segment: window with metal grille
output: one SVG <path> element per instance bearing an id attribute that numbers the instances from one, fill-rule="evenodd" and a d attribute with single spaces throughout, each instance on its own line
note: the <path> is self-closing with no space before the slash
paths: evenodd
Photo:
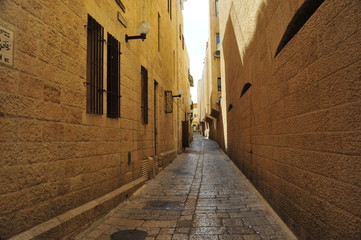
<path id="1" fill-rule="evenodd" d="M 120 44 L 118 40 L 114 38 L 111 34 L 108 33 L 108 41 L 107 72 L 107 116 L 111 118 L 120 118 L 120 86 L 119 82 L 120 76 Z"/>
<path id="2" fill-rule="evenodd" d="M 221 78 L 219 78 L 221 77 L 217 78 L 217 85 L 218 91 L 221 91 Z"/>
<path id="3" fill-rule="evenodd" d="M 97 114 L 103 114 L 103 94 L 104 90 L 103 87 L 103 63 L 104 41 L 104 30 L 102 26 L 88 14 L 87 35 L 87 79 L 86 83 L 87 89 L 87 112 Z"/>
<path id="4" fill-rule="evenodd" d="M 141 111 L 142 119 L 144 124 L 148 124 L 148 72 L 146 68 L 142 66 L 141 67 Z"/>

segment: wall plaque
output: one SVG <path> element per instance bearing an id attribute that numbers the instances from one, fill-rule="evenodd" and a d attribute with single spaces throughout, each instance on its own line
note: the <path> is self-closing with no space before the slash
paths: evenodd
<path id="1" fill-rule="evenodd" d="M 165 93 L 165 113 L 172 113 L 173 111 L 173 104 L 172 91 L 166 90 Z"/>
<path id="2" fill-rule="evenodd" d="M 0 63 L 3 64 L 10 66 L 13 66 L 13 59 L 14 45 L 13 41 L 14 39 L 14 35 L 12 31 L 5 28 L 6 27 L 0 26 Z"/>

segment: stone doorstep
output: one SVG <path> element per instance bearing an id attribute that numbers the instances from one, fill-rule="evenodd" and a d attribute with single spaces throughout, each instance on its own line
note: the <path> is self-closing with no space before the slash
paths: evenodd
<path id="1" fill-rule="evenodd" d="M 126 194 L 130 192 L 133 192 L 140 187 L 147 181 L 143 178 L 140 178 L 119 188 L 113 191 L 87 203 L 74 209 L 68 211 L 56 217 L 38 225 L 26 231 L 16 235 L 10 238 L 9 240 L 22 240 L 38 238 L 42 235 L 46 235 L 47 232 L 53 231 L 57 228 L 59 228 L 76 218 L 80 217 L 86 213 L 96 209 L 101 209 L 102 205 L 105 205 L 111 201 L 111 200 Z M 63 236 L 67 235 L 73 232 L 62 232 Z M 78 229 L 70 229 L 74 232 Z M 103 215 L 108 212 L 104 212 L 100 214 Z M 61 238 L 62 236 L 52 236 Z M 94 221 L 98 219 L 95 217 Z"/>

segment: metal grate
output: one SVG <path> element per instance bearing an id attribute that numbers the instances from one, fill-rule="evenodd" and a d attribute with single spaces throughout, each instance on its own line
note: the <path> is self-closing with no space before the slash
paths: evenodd
<path id="1" fill-rule="evenodd" d="M 107 116 L 111 118 L 119 118 L 120 116 L 120 86 L 119 82 L 120 76 L 120 44 L 118 40 L 114 38 L 111 34 L 108 33 L 108 46 L 107 51 L 108 49 L 107 66 Z"/>
<path id="2" fill-rule="evenodd" d="M 111 233 L 110 239 L 113 240 L 144 240 L 148 236 L 147 232 L 139 230 L 121 230 L 112 234 Z"/>
<path id="3" fill-rule="evenodd" d="M 148 124 L 148 72 L 146 68 L 142 66 L 141 69 L 141 92 L 142 90 L 141 97 L 141 109 L 143 122 L 144 124 Z"/>
<path id="4" fill-rule="evenodd" d="M 173 104 L 172 91 L 168 90 L 165 90 L 164 95 L 165 93 L 165 113 L 172 113 L 173 111 Z"/>
<path id="5" fill-rule="evenodd" d="M 87 37 L 87 79 L 86 83 L 87 89 L 87 112 L 97 114 L 103 114 L 103 91 L 104 93 L 103 84 L 103 63 L 104 41 L 104 30 L 102 26 L 88 14 Z"/>
<path id="6" fill-rule="evenodd" d="M 148 180 L 149 178 L 149 165 L 148 158 L 144 159 L 142 161 L 142 176 L 146 179 Z"/>
<path id="7" fill-rule="evenodd" d="M 180 205 L 182 204 L 178 201 L 157 200 L 150 200 L 152 201 L 147 201 L 143 209 L 149 209 L 166 210 L 181 210 L 184 208 Z"/>

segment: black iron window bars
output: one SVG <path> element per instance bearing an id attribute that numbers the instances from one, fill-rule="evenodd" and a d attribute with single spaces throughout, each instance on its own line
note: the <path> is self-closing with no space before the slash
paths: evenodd
<path id="1" fill-rule="evenodd" d="M 148 124 L 148 72 L 146 68 L 142 66 L 141 67 L 141 111 L 142 119 L 144 124 Z"/>
<path id="2" fill-rule="evenodd" d="M 87 86 L 87 112 L 101 115 L 103 112 L 103 93 L 107 92 L 107 117 L 116 118 L 120 117 L 120 71 L 120 43 L 112 35 L 108 33 L 108 42 L 104 38 L 104 28 L 94 19 L 88 14 L 88 24 L 86 27 L 88 32 L 87 43 L 87 81 L 83 83 Z M 104 75 L 103 68 L 104 58 L 103 60 L 104 52 L 104 43 L 107 43 L 108 58 L 107 59 L 107 90 L 104 89 L 103 79 Z"/>
<path id="3" fill-rule="evenodd" d="M 87 37 L 87 79 L 86 83 L 87 87 L 87 112 L 97 114 L 103 114 L 103 91 L 104 93 L 103 84 L 103 61 L 104 45 L 103 47 L 104 39 L 104 30 L 102 26 L 94 19 L 88 14 Z"/>
<path id="4" fill-rule="evenodd" d="M 120 115 L 120 94 L 119 96 L 120 88 L 119 84 L 120 74 L 120 44 L 118 40 L 114 38 L 111 34 L 108 33 L 108 48 L 107 71 L 107 116 L 113 118 L 118 118 Z"/>

